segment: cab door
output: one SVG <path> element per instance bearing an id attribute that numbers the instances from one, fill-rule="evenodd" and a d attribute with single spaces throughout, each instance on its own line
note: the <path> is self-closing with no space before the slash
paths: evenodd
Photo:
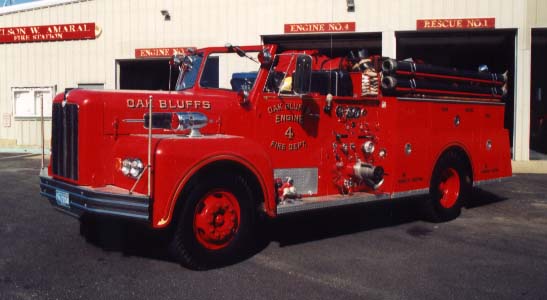
<path id="1" fill-rule="evenodd" d="M 263 144 L 271 158 L 274 171 L 274 178 L 279 179 L 284 183 L 291 179 L 296 192 L 301 195 L 312 196 L 318 194 L 318 187 L 319 171 L 322 159 L 321 140 L 319 129 L 320 111 L 320 99 L 312 96 L 299 94 L 293 88 L 295 83 L 303 79 L 296 76 L 294 71 L 297 67 L 297 54 L 282 54 L 275 57 L 259 104 L 257 106 L 258 113 L 257 139 Z"/>

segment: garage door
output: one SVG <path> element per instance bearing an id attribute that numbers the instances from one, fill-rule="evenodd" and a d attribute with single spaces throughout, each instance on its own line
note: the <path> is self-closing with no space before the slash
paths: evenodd
<path id="1" fill-rule="evenodd" d="M 508 128 L 512 138 L 513 132 L 514 91 L 515 49 L 516 30 L 510 29 L 500 29 L 502 30 L 468 31 L 444 31 L 396 32 L 397 47 L 396 45 L 397 59 L 413 58 L 415 60 L 421 60 L 427 63 L 444 66 L 457 67 L 461 69 L 477 70 L 480 65 L 487 65 L 491 72 L 502 73 L 508 70 L 509 74 L 508 94 L 506 100 L 505 127 Z"/>
<path id="2" fill-rule="evenodd" d="M 117 88 L 121 89 L 140 90 L 169 90 L 169 59 L 132 59 L 128 60 L 117 60 L 118 83 Z M 171 87 L 174 87 L 178 73 L 174 67 L 171 78 L 172 83 Z"/>

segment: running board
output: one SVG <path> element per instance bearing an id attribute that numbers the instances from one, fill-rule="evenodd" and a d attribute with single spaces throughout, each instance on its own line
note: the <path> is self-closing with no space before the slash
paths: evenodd
<path id="1" fill-rule="evenodd" d="M 422 195 L 425 195 L 429 193 L 429 189 L 418 189 L 416 190 L 387 194 L 355 193 L 352 195 L 334 195 L 315 197 L 308 197 L 300 199 L 291 200 L 287 200 L 277 205 L 277 214 L 279 215 L 320 209 L 332 207 L 343 206 L 365 203 L 383 200 L 407 197 Z"/>
<path id="2" fill-rule="evenodd" d="M 287 200 L 277 205 L 277 215 L 281 215 L 286 214 L 320 209 L 332 207 L 343 206 L 370 202 L 383 200 L 425 195 L 429 193 L 429 189 L 427 188 L 413 190 L 388 194 L 355 193 L 352 195 L 334 195 L 315 197 L 306 197 L 301 199 Z M 498 178 L 473 182 L 473 186 L 480 186 L 491 183 L 499 183 L 511 178 L 512 177 L 505 177 L 503 178 Z"/>
<path id="3" fill-rule="evenodd" d="M 381 194 L 377 195 L 368 193 L 356 193 L 352 195 L 335 195 L 316 197 L 309 197 L 300 199 L 286 200 L 277 206 L 277 214 L 279 215 L 297 212 L 313 210 L 331 207 L 342 206 L 375 201 L 390 199 L 391 194 Z"/>

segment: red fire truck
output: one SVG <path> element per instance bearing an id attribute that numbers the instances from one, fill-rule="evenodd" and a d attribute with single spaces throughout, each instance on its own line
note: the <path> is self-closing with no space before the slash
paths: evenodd
<path id="1" fill-rule="evenodd" d="M 223 47 L 191 49 L 171 61 L 181 71 L 173 91 L 99 91 L 72 89 L 56 96 L 53 104 L 51 158 L 49 166 L 41 175 L 41 193 L 56 207 L 77 217 L 103 215 L 141 221 L 156 229 L 171 228 L 170 250 L 185 267 L 198 268 L 217 265 L 242 251 L 256 235 L 257 221 L 262 214 L 271 218 L 287 214 L 418 195 L 429 195 L 424 208 L 429 219 L 438 222 L 456 218 L 474 186 L 512 176 L 508 132 L 503 126 L 506 74 L 460 70 L 366 55 L 358 49 L 347 49 L 347 54 L 331 57 L 328 51 L 291 49 L 274 44 L 240 47 L 227 44 Z"/>

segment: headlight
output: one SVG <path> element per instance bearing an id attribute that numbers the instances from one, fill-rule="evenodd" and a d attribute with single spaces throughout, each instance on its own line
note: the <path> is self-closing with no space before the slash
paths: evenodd
<path id="1" fill-rule="evenodd" d="M 127 176 L 129 174 L 131 166 L 131 161 L 128 159 L 124 159 L 122 163 L 122 165 L 121 170 L 123 174 Z"/>
<path id="2" fill-rule="evenodd" d="M 122 163 L 121 172 L 125 175 L 131 177 L 136 178 L 141 174 L 144 169 L 144 165 L 140 159 L 136 158 L 127 158 L 122 161 Z"/>

